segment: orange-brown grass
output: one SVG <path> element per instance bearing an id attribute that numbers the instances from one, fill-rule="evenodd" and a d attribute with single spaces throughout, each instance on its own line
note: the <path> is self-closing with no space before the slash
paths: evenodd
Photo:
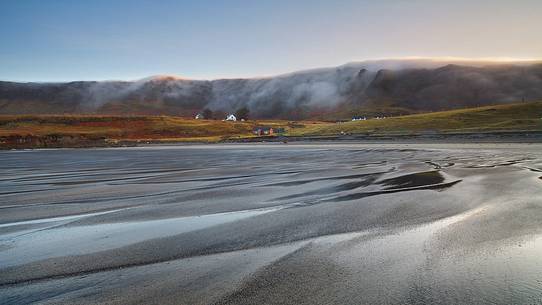
<path id="1" fill-rule="evenodd" d="M 257 121 L 251 120 L 244 122 L 232 122 L 217 120 L 198 120 L 187 118 L 164 116 L 123 116 L 89 115 L 23 115 L 19 116 L 0 116 L 0 137 L 16 136 L 21 137 L 29 136 L 34 137 L 61 136 L 103 138 L 115 140 L 191 140 L 217 140 L 231 138 L 250 137 L 253 127 L 260 125 L 289 128 L 299 128 L 305 125 L 290 124 L 286 121 L 274 120 Z M 303 122 L 303 124 L 315 124 L 315 122 Z"/>

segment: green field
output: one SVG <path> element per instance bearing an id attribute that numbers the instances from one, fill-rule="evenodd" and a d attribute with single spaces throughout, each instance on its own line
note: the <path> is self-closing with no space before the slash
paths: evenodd
<path id="1" fill-rule="evenodd" d="M 288 135 L 293 136 L 316 136 L 350 134 L 387 135 L 431 134 L 440 133 L 466 133 L 512 131 L 542 131 L 542 102 L 532 102 L 530 103 L 523 103 L 481 107 L 439 112 L 400 116 L 381 119 L 369 119 L 365 121 L 353 121 L 312 125 L 305 128 L 291 129 Z"/>

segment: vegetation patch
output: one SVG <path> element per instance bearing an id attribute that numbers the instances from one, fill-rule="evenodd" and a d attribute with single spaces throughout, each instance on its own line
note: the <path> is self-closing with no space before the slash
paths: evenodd
<path id="1" fill-rule="evenodd" d="M 492 106 L 437 112 L 391 117 L 380 119 L 372 118 L 362 121 L 351 121 L 314 125 L 299 129 L 290 129 L 290 136 L 312 136 L 354 134 L 379 135 L 395 135 L 453 133 L 464 132 L 468 133 L 481 132 L 520 131 L 533 131 L 542 130 L 542 102 L 534 102 L 530 103 L 523 103 Z"/>

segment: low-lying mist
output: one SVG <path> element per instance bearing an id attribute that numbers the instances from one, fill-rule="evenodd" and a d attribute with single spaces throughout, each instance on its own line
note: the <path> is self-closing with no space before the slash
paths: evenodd
<path id="1" fill-rule="evenodd" d="M 22 83 L 0 82 L 0 113 L 6 114 L 35 113 L 100 113 L 123 114 L 158 114 L 192 116 L 206 108 L 216 112 L 231 112 L 246 106 L 250 111 L 251 117 L 296 119 L 356 114 L 378 110 L 384 114 L 391 109 L 401 109 L 405 112 L 430 111 L 508 102 L 542 99 L 542 64 L 534 62 L 511 62 L 477 61 L 465 60 L 405 59 L 400 60 L 381 60 L 349 63 L 338 67 L 316 69 L 263 78 L 243 79 L 192 80 L 166 76 L 157 76 L 134 81 L 73 82 L 67 83 Z"/>

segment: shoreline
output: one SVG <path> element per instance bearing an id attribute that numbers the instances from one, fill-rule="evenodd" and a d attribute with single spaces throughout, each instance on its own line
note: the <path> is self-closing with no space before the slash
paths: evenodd
<path id="1" fill-rule="evenodd" d="M 460 296 L 477 282 L 475 299 L 468 296 L 459 303 L 487 303 L 486 294 L 507 300 L 512 293 L 522 305 L 539 294 L 521 287 L 539 287 L 541 224 L 542 144 L 436 143 L 430 144 L 366 143 L 343 141 L 236 143 L 94 149 L 64 149 L 9 151 L 2 153 L 2 199 L 0 219 L 4 251 L 0 251 L 0 298 L 16 303 L 45 302 L 63 304 L 86 303 L 107 303 L 113 297 L 122 303 L 160 303 L 261 304 L 272 298 L 281 304 L 297 298 L 312 304 L 322 296 L 310 299 L 314 286 L 330 297 L 320 303 L 342 303 L 347 299 L 378 303 L 384 293 L 393 293 L 393 299 L 406 300 L 417 286 L 429 290 L 431 299 L 442 299 L 452 293 Z M 511 292 L 510 281 L 523 284 Z M 442 290 L 434 291 L 434 283 L 443 283 Z M 391 284 L 380 289 L 380 283 Z M 335 295 L 346 296 L 338 301 Z"/>
<path id="2" fill-rule="evenodd" d="M 177 140 L 162 140 L 158 139 L 136 140 L 86 139 L 79 141 L 73 139 L 67 143 L 49 142 L 41 140 L 36 137 L 20 137 L 28 140 L 19 143 L 6 144 L 0 138 L 0 150 L 25 150 L 48 149 L 69 149 L 108 148 L 133 147 L 162 146 L 218 145 L 223 144 L 243 144 L 276 143 L 288 144 L 297 143 L 333 143 L 386 144 L 422 144 L 463 143 L 473 144 L 480 143 L 523 143 L 527 144 L 542 143 L 542 131 L 502 131 L 497 132 L 455 133 L 413 134 L 379 135 L 369 135 L 361 134 L 321 136 L 285 136 L 233 138 L 216 141 L 208 141 L 184 139 Z"/>

